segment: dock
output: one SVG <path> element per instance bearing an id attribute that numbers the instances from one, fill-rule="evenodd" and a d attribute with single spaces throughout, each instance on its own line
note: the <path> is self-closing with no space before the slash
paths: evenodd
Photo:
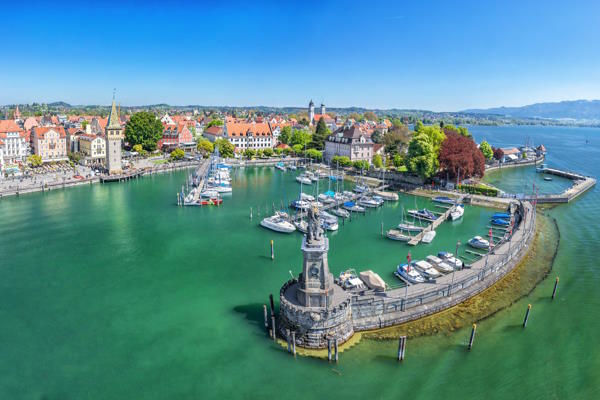
<path id="1" fill-rule="evenodd" d="M 429 231 L 435 230 L 442 222 L 446 221 L 452 212 L 456 210 L 457 204 L 460 204 L 462 201 L 462 197 L 457 203 L 449 208 L 443 213 L 435 213 L 439 215 L 439 217 L 433 221 L 419 233 L 411 239 L 408 243 L 409 245 L 414 246 L 420 243 L 425 233 Z"/>

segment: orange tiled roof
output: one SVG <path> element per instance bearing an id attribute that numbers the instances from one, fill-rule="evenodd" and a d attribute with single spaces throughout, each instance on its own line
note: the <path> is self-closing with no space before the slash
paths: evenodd
<path id="1" fill-rule="evenodd" d="M 61 126 L 57 127 L 37 127 L 32 130 L 34 131 L 36 136 L 40 138 L 45 138 L 45 134 L 51 130 L 52 130 L 58 133 L 61 138 L 66 137 L 65 129 Z"/>
<path id="2" fill-rule="evenodd" d="M 250 134 L 254 136 L 271 136 L 271 130 L 268 123 L 249 123 L 229 122 L 226 124 L 228 136 L 249 136 Z"/>
<path id="3" fill-rule="evenodd" d="M 0 120 L 0 133 L 13 132 L 22 132 L 22 130 L 18 124 L 13 120 Z"/>

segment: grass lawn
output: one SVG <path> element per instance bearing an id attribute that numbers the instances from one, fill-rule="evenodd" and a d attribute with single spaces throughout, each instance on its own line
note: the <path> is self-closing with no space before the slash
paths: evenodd
<path id="1" fill-rule="evenodd" d="M 160 159 L 158 160 L 153 160 L 152 162 L 157 165 L 168 163 L 169 160 L 167 159 Z"/>

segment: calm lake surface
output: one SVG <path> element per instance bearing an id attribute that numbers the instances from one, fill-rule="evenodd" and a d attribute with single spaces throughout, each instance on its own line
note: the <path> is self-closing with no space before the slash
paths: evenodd
<path id="1" fill-rule="evenodd" d="M 293 358 L 265 337 L 261 308 L 272 292 L 277 299 L 281 283 L 301 270 L 300 234 L 282 235 L 260 228 L 257 212 L 291 200 L 300 190 L 293 173 L 267 168 L 248 168 L 234 171 L 234 194 L 219 208 L 176 208 L 175 194 L 185 180 L 186 171 L 124 183 L 87 186 L 0 200 L 0 399 L 159 399 L 266 398 L 281 395 L 291 398 L 433 398 L 442 395 L 447 399 L 481 398 L 502 399 L 593 398 L 600 397 L 600 268 L 598 264 L 600 201 L 597 187 L 572 204 L 559 206 L 548 213 L 557 219 L 561 235 L 559 251 L 551 277 L 540 284 L 530 296 L 479 324 L 474 350 L 467 354 L 464 348 L 470 330 L 410 340 L 403 365 L 395 361 L 397 342 L 363 341 L 340 355 L 340 364 L 304 357 Z M 400 222 L 401 207 L 432 206 L 428 200 L 405 196 L 398 202 L 355 218 L 330 236 L 329 262 L 334 275 L 347 268 L 374 269 L 390 284 L 398 284 L 391 272 L 405 258 L 408 246 L 381 238 L 381 222 L 388 229 Z M 600 177 L 600 129 L 531 127 L 470 127 L 476 138 L 503 147 L 523 145 L 527 137 L 536 145 L 543 143 L 548 150 L 547 165 Z M 463 221 L 442 224 L 433 243 L 412 248 L 413 259 L 453 248 L 458 238 L 464 243 L 475 234 L 484 234 L 491 209 L 468 207 Z M 488 180 L 506 191 L 529 192 L 536 177 L 533 167 L 492 173 Z M 540 191 L 561 191 L 566 183 L 557 178 L 551 182 L 539 181 Z M 520 327 L 527 303 L 534 305 L 526 331 Z M 557 297 L 552 303 L 549 298 L 556 275 L 561 278 Z M 269 240 L 275 239 L 275 262 L 269 257 Z M 254 220 L 248 217 L 253 206 Z"/>

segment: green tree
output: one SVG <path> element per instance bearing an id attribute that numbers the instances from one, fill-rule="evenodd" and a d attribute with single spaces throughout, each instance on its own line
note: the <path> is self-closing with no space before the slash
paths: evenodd
<path id="1" fill-rule="evenodd" d="M 352 165 L 352 162 L 348 156 L 333 156 L 331 161 L 331 165 L 334 166 L 340 165 L 338 166 L 342 167 L 348 167 Z"/>
<path id="2" fill-rule="evenodd" d="M 315 149 L 309 149 L 304 152 L 304 156 L 308 158 L 312 159 L 316 161 L 321 161 L 322 159 L 322 152 Z"/>
<path id="3" fill-rule="evenodd" d="M 275 148 L 274 151 L 277 156 L 280 156 L 283 152 L 282 148 Z"/>
<path id="4" fill-rule="evenodd" d="M 292 148 L 288 147 L 287 147 L 283 149 L 283 153 L 287 156 L 291 155 L 294 151 Z"/>
<path id="5" fill-rule="evenodd" d="M 323 150 L 325 145 L 325 139 L 331 134 L 324 120 L 324 118 L 320 118 L 317 124 L 315 132 L 312 136 L 312 142 L 311 147 L 318 150 Z"/>
<path id="6" fill-rule="evenodd" d="M 257 157 L 261 158 L 262 156 L 263 158 L 264 153 L 263 149 L 258 149 L 256 152 Z"/>
<path id="7" fill-rule="evenodd" d="M 235 146 L 226 139 L 223 138 L 215 139 L 214 146 L 219 149 L 220 156 L 224 158 L 230 158 L 234 157 L 235 147 Z"/>
<path id="8" fill-rule="evenodd" d="M 224 124 L 222 120 L 220 119 L 213 119 L 207 124 L 206 128 L 209 128 L 213 126 L 223 126 Z"/>
<path id="9" fill-rule="evenodd" d="M 419 133 L 413 138 L 409 144 L 406 166 L 409 171 L 416 174 L 425 179 L 430 177 L 437 171 L 436 167 L 437 155 L 427 135 L 423 133 Z"/>
<path id="10" fill-rule="evenodd" d="M 252 159 L 256 154 L 256 151 L 254 149 L 248 148 L 244 151 L 243 155 L 248 159 Z"/>
<path id="11" fill-rule="evenodd" d="M 86 128 L 89 123 L 87 120 L 83 120 L 85 121 L 82 121 L 81 125 L 81 129 L 83 129 L 85 131 Z"/>
<path id="12" fill-rule="evenodd" d="M 365 119 L 369 121 L 378 121 L 378 118 L 375 113 L 371 111 L 368 111 L 364 113 L 364 119 Z"/>
<path id="13" fill-rule="evenodd" d="M 282 143 L 289 144 L 292 134 L 292 130 L 291 126 L 284 126 L 281 130 L 279 138 L 279 141 Z"/>
<path id="14" fill-rule="evenodd" d="M 403 166 L 405 165 L 405 161 L 403 157 L 401 155 L 397 154 L 396 153 L 393 157 L 393 160 L 392 160 L 394 167 L 398 168 Z"/>
<path id="15" fill-rule="evenodd" d="M 140 144 L 146 151 L 152 151 L 156 149 L 157 143 L 162 137 L 163 131 L 163 126 L 159 119 L 157 119 L 155 115 L 149 112 L 142 111 L 132 115 L 125 128 L 125 138 L 130 145 Z"/>
<path id="16" fill-rule="evenodd" d="M 416 122 L 414 126 L 414 131 L 418 133 L 424 128 L 424 124 L 420 120 Z"/>
<path id="17" fill-rule="evenodd" d="M 198 141 L 197 146 L 197 150 L 201 152 L 202 154 L 206 155 L 211 153 L 214 151 L 214 147 L 213 143 L 206 139 L 202 138 Z"/>
<path id="18" fill-rule="evenodd" d="M 309 145 L 312 140 L 312 135 L 309 133 L 303 130 L 293 130 L 292 135 L 288 144 L 292 146 L 300 144 L 303 147 Z"/>
<path id="19" fill-rule="evenodd" d="M 383 166 L 383 162 L 382 157 L 380 154 L 375 154 L 372 159 L 372 163 L 375 168 L 380 168 Z"/>
<path id="20" fill-rule="evenodd" d="M 301 154 L 303 150 L 304 146 L 300 144 L 296 144 L 292 146 L 293 152 L 297 155 Z"/>
<path id="21" fill-rule="evenodd" d="M 183 150 L 179 148 L 175 149 L 170 153 L 170 158 L 173 160 L 180 160 L 184 158 L 185 154 Z"/>
<path id="22" fill-rule="evenodd" d="M 484 156 L 487 160 L 491 160 L 493 156 L 493 151 L 490 145 L 487 141 L 482 141 L 479 147 Z"/>
<path id="23" fill-rule="evenodd" d="M 40 155 L 33 154 L 27 157 L 27 162 L 33 167 L 37 167 L 42 165 L 42 159 Z"/>
<path id="24" fill-rule="evenodd" d="M 353 167 L 357 170 L 367 170 L 369 169 L 369 165 L 368 161 L 364 160 L 357 160 L 353 162 Z"/>
<path id="25" fill-rule="evenodd" d="M 272 157 L 274 153 L 273 149 L 269 148 L 266 148 L 263 150 L 263 154 L 267 157 Z"/>

